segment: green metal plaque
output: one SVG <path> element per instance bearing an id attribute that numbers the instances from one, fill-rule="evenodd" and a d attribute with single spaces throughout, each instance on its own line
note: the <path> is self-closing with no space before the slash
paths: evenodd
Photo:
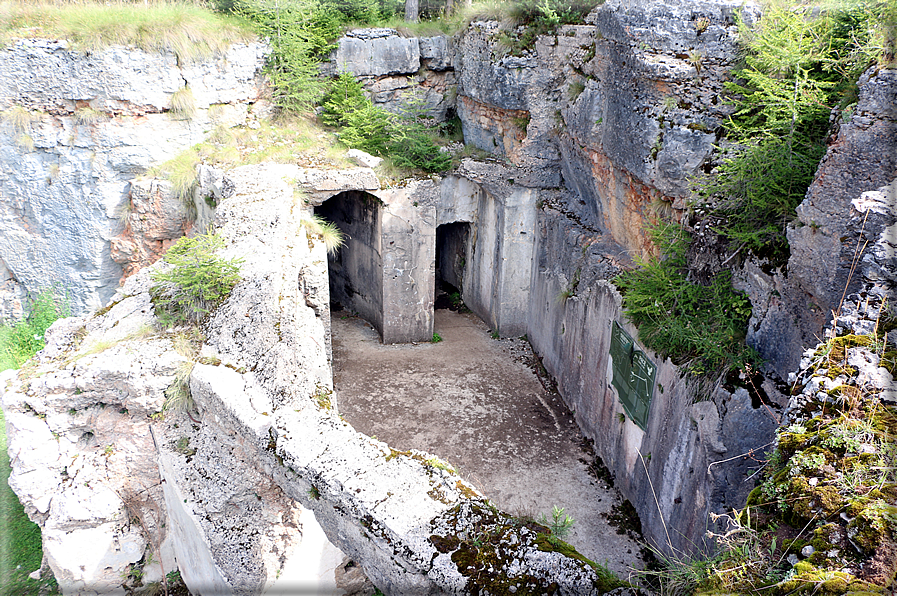
<path id="1" fill-rule="evenodd" d="M 617 390 L 620 399 L 628 416 L 642 429 L 646 430 L 648 414 L 655 381 L 656 365 L 641 351 L 637 349 L 634 340 L 615 320 L 613 324 L 610 352 L 613 365 L 613 375 L 612 384 Z"/>

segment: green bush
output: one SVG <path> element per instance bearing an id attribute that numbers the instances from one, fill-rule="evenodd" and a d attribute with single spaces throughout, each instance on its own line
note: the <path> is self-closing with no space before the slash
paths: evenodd
<path id="1" fill-rule="evenodd" d="M 706 199 L 715 198 L 724 223 L 716 231 L 770 261 L 773 266 L 783 265 L 789 256 L 785 228 L 796 216 L 795 209 L 804 197 L 822 157 L 832 108 L 855 101 L 857 78 L 872 62 L 883 55 L 880 47 L 887 11 L 874 3 L 859 2 L 824 10 L 773 4 L 765 8 L 763 18 L 752 28 L 740 22 L 743 45 L 746 51 L 743 67 L 735 71 L 736 81 L 726 83 L 736 109 L 726 124 L 727 137 L 743 145 L 743 149 L 723 164 L 714 175 L 699 182 L 698 192 Z"/>
<path id="2" fill-rule="evenodd" d="M 789 253 L 785 232 L 787 224 L 796 218 L 795 209 L 804 198 L 807 190 L 812 181 L 825 148 L 820 144 L 797 147 L 783 139 L 769 139 L 764 142 L 748 144 L 734 157 L 725 161 L 701 192 L 706 196 L 715 195 L 721 198 L 718 213 L 724 216 L 724 224 L 714 230 L 776 264 L 786 263 Z"/>
<path id="3" fill-rule="evenodd" d="M 341 33 L 341 20 L 339 14 L 317 0 L 235 0 L 234 11 L 253 23 L 260 36 L 267 38 L 272 47 L 266 70 L 274 88 L 275 101 L 282 109 L 298 112 L 308 112 L 323 94 L 326 85 L 319 75 L 320 60 L 328 54 L 333 47 L 332 41 Z"/>
<path id="4" fill-rule="evenodd" d="M 325 123 L 341 127 L 338 138 L 348 147 L 362 150 L 377 156 L 390 157 L 395 165 L 402 168 L 419 169 L 428 172 L 444 171 L 451 166 L 451 155 L 441 150 L 434 140 L 437 131 L 426 127 L 420 114 L 411 105 L 410 114 L 405 117 L 394 115 L 376 106 L 365 97 L 361 86 L 351 73 L 343 73 L 332 82 L 330 90 L 324 97 L 321 118 Z"/>
<path id="5" fill-rule="evenodd" d="M 597 5 L 602 4 L 604 0 L 576 0 L 572 1 L 556 0 L 519 0 L 510 4 L 508 10 L 508 16 L 513 25 L 502 32 L 501 40 L 508 48 L 511 54 L 518 55 L 524 50 L 532 48 L 538 36 L 554 33 L 558 26 L 568 24 L 582 24 L 585 18 Z"/>
<path id="6" fill-rule="evenodd" d="M 53 322 L 69 314 L 67 305 L 50 291 L 43 291 L 33 302 L 27 319 L 11 326 L 4 325 L 0 326 L 0 370 L 19 367 L 45 346 L 44 334 Z"/>
<path id="7" fill-rule="evenodd" d="M 751 305 L 748 296 L 731 288 L 731 272 L 724 271 L 716 275 L 706 287 L 687 280 L 686 253 L 691 237 L 681 226 L 671 224 L 653 231 L 655 240 L 660 246 L 665 256 L 639 262 L 640 268 L 624 272 L 615 278 L 614 282 L 623 294 L 623 305 L 626 315 L 638 328 L 640 340 L 647 346 L 697 374 L 720 374 L 731 367 L 742 367 L 755 359 L 754 351 L 744 345 L 746 325 L 751 313 Z"/>
<path id="8" fill-rule="evenodd" d="M 168 251 L 162 259 L 173 267 L 166 271 L 155 272 L 152 277 L 157 284 L 150 288 L 156 315 L 163 327 L 186 323 L 197 324 L 206 318 L 212 310 L 225 300 L 240 279 L 239 268 L 242 261 L 237 259 L 225 260 L 215 254 L 224 244 L 223 239 L 212 232 L 192 238 L 182 237 Z"/>
<path id="9" fill-rule="evenodd" d="M 361 86 L 357 81 L 352 73 L 343 72 L 331 82 L 329 89 L 321 101 L 322 110 L 320 114 L 321 121 L 325 124 L 331 126 L 342 126 L 346 124 L 346 116 L 359 110 L 370 103 L 365 96 Z"/>

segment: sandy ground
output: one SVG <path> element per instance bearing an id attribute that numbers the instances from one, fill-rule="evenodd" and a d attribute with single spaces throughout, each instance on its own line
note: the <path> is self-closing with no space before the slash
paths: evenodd
<path id="1" fill-rule="evenodd" d="M 359 431 L 382 440 L 397 450 L 417 449 L 428 451 L 449 462 L 502 509 L 514 515 L 549 516 L 553 506 L 563 507 L 576 521 L 567 540 L 588 558 L 604 564 L 625 579 L 632 568 L 642 569 L 639 544 L 610 526 L 605 516 L 621 498 L 594 473 L 594 457 L 560 396 L 545 390 L 530 366 L 533 354 L 524 340 L 493 340 L 486 325 L 473 314 L 461 314 L 448 310 L 436 310 L 435 327 L 443 342 L 412 345 L 382 345 L 375 330 L 364 320 L 339 311 L 332 316 L 334 380 L 339 412 Z"/>

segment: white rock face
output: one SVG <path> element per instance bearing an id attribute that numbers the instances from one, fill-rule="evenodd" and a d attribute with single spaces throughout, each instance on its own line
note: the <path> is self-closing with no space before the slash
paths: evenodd
<path id="1" fill-rule="evenodd" d="M 0 52 L 0 110 L 6 111 L 0 127 L 0 272 L 9 272 L 0 288 L 0 318 L 16 318 L 23 291 L 34 293 L 47 288 L 69 295 L 73 314 L 82 314 L 100 306 L 114 293 L 122 275 L 122 267 L 110 258 L 110 240 L 121 232 L 132 178 L 201 140 L 216 123 L 231 125 L 247 121 L 247 106 L 260 99 L 264 87 L 260 72 L 267 49 L 262 43 L 234 46 L 223 55 L 180 67 L 173 53 L 151 54 L 119 46 L 88 55 L 69 50 L 65 41 L 22 40 Z M 192 93 L 197 110 L 194 120 L 176 120 L 168 112 L 173 94 L 186 87 Z M 216 120 L 211 119 L 208 107 L 215 105 Z M 13 112 L 26 117 L 10 118 Z"/>

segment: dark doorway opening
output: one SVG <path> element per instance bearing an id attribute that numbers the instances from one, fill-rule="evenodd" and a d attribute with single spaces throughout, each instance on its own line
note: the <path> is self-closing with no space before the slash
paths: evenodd
<path id="1" fill-rule="evenodd" d="M 316 215 L 339 228 L 343 235 L 343 245 L 335 252 L 328 254 L 328 272 L 332 310 L 349 310 L 356 313 L 369 322 L 382 334 L 383 307 L 382 302 L 381 218 L 380 199 L 362 191 L 345 191 L 334 196 L 313 209 Z"/>
<path id="2" fill-rule="evenodd" d="M 434 305 L 435 309 L 451 309 L 457 311 L 466 310 L 463 301 L 463 282 L 470 236 L 470 224 L 466 222 L 455 222 L 437 226 L 436 232 L 435 263 L 435 282 Z"/>

